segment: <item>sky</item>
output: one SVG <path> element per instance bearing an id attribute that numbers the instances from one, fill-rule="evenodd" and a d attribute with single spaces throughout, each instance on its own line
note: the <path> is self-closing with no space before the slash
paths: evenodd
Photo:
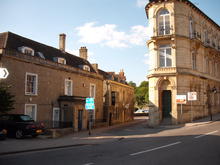
<path id="1" fill-rule="evenodd" d="M 4 32 L 9 31 L 31 39 L 45 44 L 51 46 L 58 48 L 59 34 L 64 33 L 67 35 L 66 42 L 66 51 L 76 55 L 80 54 L 78 51 L 81 46 L 86 46 L 88 50 L 89 60 L 92 63 L 98 63 L 100 69 L 107 71 L 113 71 L 117 73 L 123 68 L 128 81 L 132 81 L 139 85 L 141 81 L 146 81 L 150 63 L 148 49 L 145 42 L 149 39 L 150 31 L 148 26 L 148 22 L 145 11 L 145 6 L 148 2 L 148 0 L 0 0 L 0 21 L 0 32 Z M 220 4 L 220 0 L 190 0 L 218 24 L 220 24 L 220 17 L 218 13 Z"/>

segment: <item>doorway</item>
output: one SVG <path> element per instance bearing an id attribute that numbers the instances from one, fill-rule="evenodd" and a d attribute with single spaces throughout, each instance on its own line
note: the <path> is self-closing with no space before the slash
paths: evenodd
<path id="1" fill-rule="evenodd" d="M 78 131 L 81 131 L 82 129 L 83 115 L 83 110 L 79 110 L 78 113 Z"/>
<path id="2" fill-rule="evenodd" d="M 171 98 L 171 90 L 163 90 L 162 93 L 162 116 L 163 120 L 165 118 L 171 118 L 172 103 Z"/>

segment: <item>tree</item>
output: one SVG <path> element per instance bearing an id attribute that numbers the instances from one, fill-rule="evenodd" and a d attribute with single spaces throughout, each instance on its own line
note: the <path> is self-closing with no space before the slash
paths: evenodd
<path id="1" fill-rule="evenodd" d="M 134 81 L 129 81 L 128 84 L 129 85 L 135 88 L 136 88 L 136 83 L 132 82 Z"/>
<path id="2" fill-rule="evenodd" d="M 135 93 L 136 101 L 136 105 L 138 108 L 142 108 L 147 104 L 149 103 L 149 98 L 148 85 L 148 81 L 145 81 L 141 82 L 140 86 L 136 88 Z"/>
<path id="3" fill-rule="evenodd" d="M 14 109 L 14 95 L 13 95 L 9 92 L 9 88 L 11 88 L 5 84 L 1 83 L 0 84 L 0 113 L 6 113 L 11 110 Z"/>

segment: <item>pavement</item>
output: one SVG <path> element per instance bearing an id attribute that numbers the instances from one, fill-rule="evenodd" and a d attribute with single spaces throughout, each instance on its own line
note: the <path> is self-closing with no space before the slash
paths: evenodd
<path id="1" fill-rule="evenodd" d="M 194 127 L 206 124 L 209 124 L 218 120 L 220 120 L 220 114 L 216 114 L 218 115 L 213 115 L 213 121 L 210 121 L 209 117 L 194 121 L 195 122 L 180 125 L 164 126 L 163 125 L 153 129 L 147 126 L 147 118 L 138 118 L 131 122 L 123 124 L 102 128 L 92 130 L 92 134 L 93 135 L 89 136 L 87 131 L 80 132 L 68 135 L 64 137 L 53 139 L 46 136 L 40 136 L 36 138 L 27 137 L 23 139 L 15 139 L 9 138 L 3 141 L 0 141 L 0 155 L 7 155 L 27 152 L 47 150 L 63 148 L 70 148 L 80 146 L 97 145 L 103 143 L 118 141 L 128 138 L 139 138 L 148 137 L 151 135 L 155 136 L 158 132 L 162 132 L 168 130 L 172 130 L 182 128 Z"/>

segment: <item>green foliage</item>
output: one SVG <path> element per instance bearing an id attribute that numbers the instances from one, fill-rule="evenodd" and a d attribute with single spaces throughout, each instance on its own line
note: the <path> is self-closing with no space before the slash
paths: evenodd
<path id="1" fill-rule="evenodd" d="M 128 84 L 129 85 L 135 88 L 136 88 L 136 83 L 132 82 L 134 81 L 129 81 Z"/>
<path id="2" fill-rule="evenodd" d="M 149 103 L 149 96 L 148 85 L 148 81 L 144 81 L 139 85 L 141 86 L 136 87 L 135 92 L 135 97 L 136 103 L 135 103 L 138 108 L 142 108 L 147 104 Z"/>
<path id="3" fill-rule="evenodd" d="M 11 95 L 9 91 L 9 89 L 10 87 L 4 84 L 0 83 L 0 113 L 6 113 L 11 110 L 14 109 L 14 95 Z"/>

